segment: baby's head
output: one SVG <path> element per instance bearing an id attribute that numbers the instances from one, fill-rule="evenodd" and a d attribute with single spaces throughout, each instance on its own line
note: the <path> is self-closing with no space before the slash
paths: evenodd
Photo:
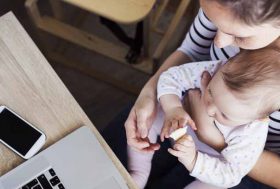
<path id="1" fill-rule="evenodd" d="M 203 95 L 203 97 L 208 115 L 215 118 L 219 123 L 230 126 L 236 126 L 245 124 L 255 120 L 264 118 L 280 108 L 280 51 L 272 48 L 267 48 L 251 51 L 244 51 L 229 60 L 213 77 Z"/>

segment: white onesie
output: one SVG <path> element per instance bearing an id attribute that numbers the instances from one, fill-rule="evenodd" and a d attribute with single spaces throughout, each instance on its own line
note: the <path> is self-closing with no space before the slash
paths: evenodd
<path id="1" fill-rule="evenodd" d="M 252 169 L 262 152 L 264 147 L 267 135 L 269 119 L 265 120 L 256 120 L 246 125 L 237 126 L 235 127 L 225 126 L 215 121 L 215 124 L 223 135 L 227 146 L 219 153 L 209 150 L 210 147 L 202 147 L 201 142 L 196 139 L 194 140 L 198 150 L 198 156 L 194 168 L 190 174 L 203 182 L 220 187 L 227 188 L 233 187 L 240 183 L 241 179 Z M 220 61 L 206 61 L 202 62 L 189 63 L 179 66 L 171 68 L 161 74 L 158 83 L 157 91 L 158 99 L 163 95 L 168 94 L 172 94 L 176 95 L 182 99 L 183 93 L 189 89 L 200 88 L 201 76 L 204 71 L 208 71 L 212 76 L 225 62 Z"/>

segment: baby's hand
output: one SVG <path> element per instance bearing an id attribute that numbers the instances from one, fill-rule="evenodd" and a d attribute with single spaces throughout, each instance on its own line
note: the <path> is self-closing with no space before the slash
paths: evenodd
<path id="1" fill-rule="evenodd" d="M 175 108 L 171 108 L 165 111 L 165 118 L 164 125 L 162 129 L 160 137 L 163 142 L 165 138 L 169 138 L 171 132 L 175 131 L 175 130 L 183 127 L 187 124 L 193 128 L 195 131 L 196 129 L 196 127 L 194 122 L 189 115 L 183 108 L 184 107 L 173 107 Z"/>
<path id="2" fill-rule="evenodd" d="M 197 151 L 193 140 L 191 136 L 189 135 L 185 135 L 179 139 L 173 147 L 173 149 L 169 148 L 168 151 L 171 154 L 177 157 L 178 157 L 178 159 L 190 172 L 193 170 L 197 157 Z"/>

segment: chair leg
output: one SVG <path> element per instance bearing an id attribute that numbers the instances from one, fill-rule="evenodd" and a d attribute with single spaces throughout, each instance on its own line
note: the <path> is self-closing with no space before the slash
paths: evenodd
<path id="1" fill-rule="evenodd" d="M 122 42 L 129 46 L 130 48 L 126 56 L 125 57 L 128 63 L 136 63 L 141 53 L 141 51 L 143 44 L 143 23 L 142 21 L 137 23 L 136 28 L 135 37 L 133 38 L 129 37 L 121 27 L 116 23 L 103 17 L 100 17 L 100 22 L 108 28 L 114 35 L 116 37 Z"/>
<path id="2" fill-rule="evenodd" d="M 155 51 L 153 55 L 153 60 L 156 60 L 155 63 L 158 64 L 158 60 L 159 60 L 169 41 L 170 41 L 172 36 L 173 36 L 174 32 L 178 26 L 178 25 L 182 18 L 188 6 L 189 6 L 190 0 L 181 0 L 181 1 L 175 14 L 171 21 L 171 22 L 168 28 L 160 42 Z M 155 65 L 154 68 L 157 69 L 159 65 Z"/>

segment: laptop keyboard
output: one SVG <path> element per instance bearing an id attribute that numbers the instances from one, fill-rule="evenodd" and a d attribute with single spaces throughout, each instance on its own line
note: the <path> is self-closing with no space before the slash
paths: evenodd
<path id="1" fill-rule="evenodd" d="M 52 168 L 48 170 L 40 175 L 39 176 L 20 188 L 21 189 L 65 189 L 64 185 L 63 185 L 53 169 Z"/>

